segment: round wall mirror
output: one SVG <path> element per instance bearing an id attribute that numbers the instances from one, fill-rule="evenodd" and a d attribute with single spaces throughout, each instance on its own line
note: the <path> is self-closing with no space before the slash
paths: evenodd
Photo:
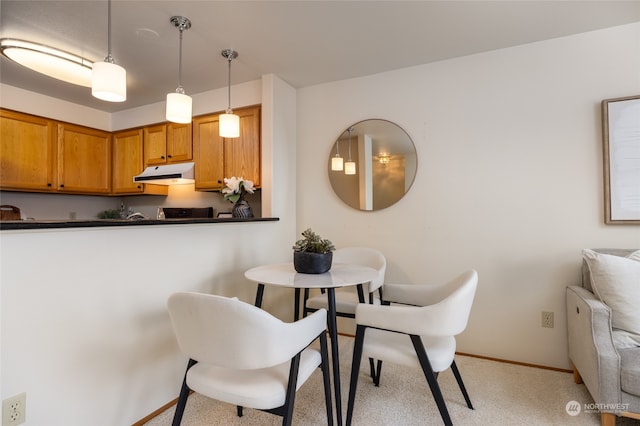
<path id="1" fill-rule="evenodd" d="M 343 202 L 356 209 L 367 211 L 381 210 L 394 204 L 402 198 L 412 185 L 417 171 L 417 154 L 412 140 L 402 128 L 390 121 L 378 119 L 371 119 L 358 122 L 344 130 L 332 147 L 328 162 L 329 179 L 335 193 Z"/>

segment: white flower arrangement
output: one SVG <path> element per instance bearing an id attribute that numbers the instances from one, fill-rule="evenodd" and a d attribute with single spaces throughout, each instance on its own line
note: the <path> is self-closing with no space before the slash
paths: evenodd
<path id="1" fill-rule="evenodd" d="M 224 178 L 224 183 L 227 186 L 220 191 L 224 194 L 224 199 L 229 201 L 235 204 L 239 199 L 243 199 L 246 193 L 253 194 L 255 189 L 254 186 L 253 181 L 249 180 L 246 180 L 241 177 L 236 177 L 234 176 L 230 178 Z"/>

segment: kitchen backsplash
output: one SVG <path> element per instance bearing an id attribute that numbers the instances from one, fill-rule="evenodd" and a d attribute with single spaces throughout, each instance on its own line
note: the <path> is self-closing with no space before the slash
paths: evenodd
<path id="1" fill-rule="evenodd" d="M 202 192 L 194 190 L 194 184 L 188 185 L 174 185 L 169 187 L 168 196 L 146 195 L 124 196 L 118 197 L 31 193 L 4 191 L 0 191 L 0 204 L 16 206 L 20 209 L 22 219 L 45 220 L 67 220 L 71 219 L 86 220 L 97 219 L 98 214 L 106 210 L 119 209 L 122 202 L 126 209 L 141 213 L 152 219 L 156 218 L 158 207 L 214 207 L 214 217 L 220 212 L 230 212 L 233 204 L 225 200 L 219 192 Z M 254 194 L 248 194 L 246 198 L 250 204 L 256 217 L 261 217 L 261 191 L 257 190 Z"/>

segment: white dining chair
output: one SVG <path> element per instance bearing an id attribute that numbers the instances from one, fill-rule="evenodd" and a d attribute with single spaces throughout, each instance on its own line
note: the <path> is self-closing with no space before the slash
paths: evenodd
<path id="1" fill-rule="evenodd" d="M 356 306 L 356 327 L 346 425 L 350 425 L 352 421 L 361 360 L 362 356 L 421 368 L 432 393 L 445 425 L 453 424 L 437 381 L 438 373 L 451 368 L 468 407 L 474 409 L 454 359 L 456 344 L 455 336 L 463 332 L 466 328 L 478 282 L 478 273 L 473 269 L 460 275 L 443 285 L 419 285 L 385 284 L 383 291 L 385 304 L 378 305 L 360 304 Z M 379 364 L 373 380 L 375 387 L 380 384 L 381 364 Z M 374 424 L 376 419 L 368 419 Z"/>
<path id="2" fill-rule="evenodd" d="M 364 247 L 344 247 L 335 250 L 333 256 L 333 262 L 338 263 L 348 263 L 371 267 L 377 271 L 377 277 L 369 283 L 365 283 L 355 288 L 345 288 L 335 291 L 336 309 L 336 315 L 344 317 L 355 318 L 355 308 L 358 303 L 364 303 L 379 304 L 381 297 L 381 289 L 384 282 L 386 270 L 386 258 L 380 251 L 372 248 Z M 304 294 L 303 315 L 313 312 L 319 309 L 328 309 L 328 302 L 326 293 L 320 294 L 310 297 L 307 289 Z"/>
<path id="3" fill-rule="evenodd" d="M 190 390 L 214 399 L 236 405 L 238 417 L 243 415 L 243 407 L 249 407 L 282 416 L 284 425 L 290 425 L 292 421 L 296 391 L 306 382 L 318 367 L 322 369 L 328 425 L 333 424 L 326 332 L 326 310 L 320 310 L 305 318 L 292 323 L 285 323 L 262 309 L 236 299 L 207 294 L 181 292 L 171 295 L 168 301 L 168 309 L 180 349 L 189 358 L 173 421 L 174 426 L 180 425 Z M 317 338 L 320 342 L 320 350 L 310 346 Z"/>

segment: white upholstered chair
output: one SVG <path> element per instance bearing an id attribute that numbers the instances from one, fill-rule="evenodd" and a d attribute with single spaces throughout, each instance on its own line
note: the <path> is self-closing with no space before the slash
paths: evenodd
<path id="1" fill-rule="evenodd" d="M 454 360 L 456 345 L 455 336 L 459 334 L 466 328 L 477 286 L 478 276 L 476 271 L 469 270 L 443 285 L 411 285 L 385 284 L 383 291 L 385 303 L 391 301 L 391 305 L 381 305 L 359 304 L 356 309 L 356 334 L 354 346 L 346 424 L 350 425 L 352 421 L 361 357 L 365 356 L 379 360 L 412 366 L 421 367 L 445 424 L 452 424 L 445 402 L 437 382 L 438 373 L 451 368 L 469 408 L 473 407 Z M 380 383 L 381 366 L 379 366 L 373 379 L 376 386 Z M 373 424 L 376 419 L 370 419 Z"/>
<path id="2" fill-rule="evenodd" d="M 358 303 L 364 303 L 379 304 L 381 296 L 381 289 L 384 282 L 386 267 L 386 258 L 381 252 L 375 249 L 366 247 L 345 247 L 334 250 L 333 257 L 333 262 L 338 263 L 347 263 L 367 266 L 377 270 L 378 274 L 376 279 L 369 283 L 364 283 L 360 286 L 357 286 L 357 292 L 352 288 L 346 288 L 340 289 L 335 291 L 336 307 L 336 316 L 355 318 L 355 308 Z M 308 288 L 304 294 L 304 303 L 303 307 L 305 315 L 318 309 L 328 309 L 328 302 L 326 293 L 321 294 L 309 297 Z"/>
<path id="3" fill-rule="evenodd" d="M 238 416 L 242 416 L 243 406 L 270 412 L 283 417 L 283 425 L 291 425 L 296 391 L 320 365 L 323 376 L 328 424 L 333 424 L 326 336 L 326 310 L 320 310 L 309 316 L 293 323 L 285 323 L 260 308 L 233 298 L 197 293 L 175 293 L 168 299 L 168 309 L 180 349 L 189 359 L 173 422 L 173 426 L 180 425 L 190 389 L 213 399 L 237 405 Z M 320 350 L 308 346 L 319 337 Z"/>

